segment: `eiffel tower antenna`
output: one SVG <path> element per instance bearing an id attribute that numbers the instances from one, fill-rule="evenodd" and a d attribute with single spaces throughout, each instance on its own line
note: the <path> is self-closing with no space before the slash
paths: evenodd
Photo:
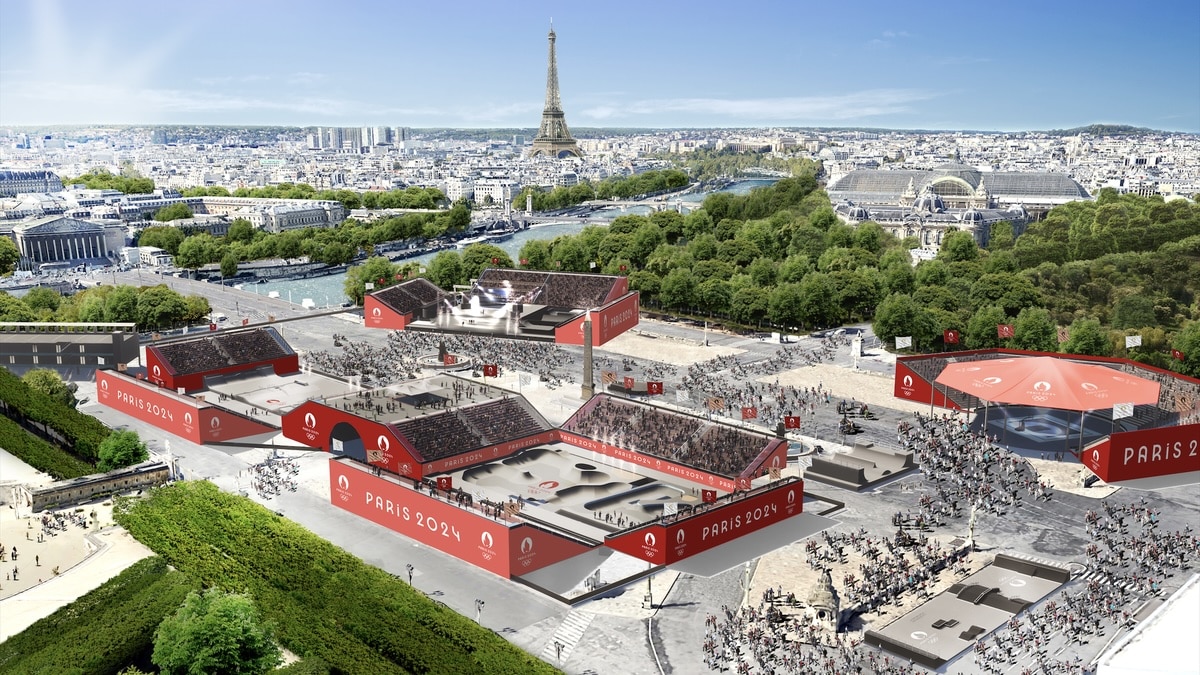
<path id="1" fill-rule="evenodd" d="M 559 158 L 569 156 L 581 157 L 582 155 L 566 124 L 559 91 L 556 58 L 556 38 L 551 17 L 550 30 L 548 37 L 548 61 L 545 105 L 538 133 L 534 140 L 530 156 L 535 157 L 541 155 Z"/>

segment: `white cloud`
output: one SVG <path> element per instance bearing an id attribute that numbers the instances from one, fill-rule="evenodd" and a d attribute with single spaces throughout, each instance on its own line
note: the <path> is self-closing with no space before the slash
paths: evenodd
<path id="1" fill-rule="evenodd" d="M 644 100 L 625 103 L 610 103 L 594 106 L 581 111 L 581 116 L 599 121 L 616 121 L 639 117 L 661 115 L 689 115 L 730 122 L 776 122 L 799 123 L 852 120 L 911 111 L 913 103 L 936 98 L 936 93 L 922 90 L 902 89 L 875 89 L 839 95 L 744 99 L 714 98 L 685 98 Z"/>

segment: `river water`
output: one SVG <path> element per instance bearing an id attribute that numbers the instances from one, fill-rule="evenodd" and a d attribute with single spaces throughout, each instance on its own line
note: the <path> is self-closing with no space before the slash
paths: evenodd
<path id="1" fill-rule="evenodd" d="M 280 298 L 299 305 L 306 299 L 310 299 L 318 306 L 323 307 L 337 305 L 346 300 L 344 289 L 345 273 L 316 278 L 276 281 L 259 284 L 248 284 L 243 287 L 245 291 L 265 295 L 273 291 L 278 292 Z M 517 233 L 510 239 L 497 245 L 515 260 L 526 241 L 541 239 L 551 240 L 561 235 L 578 233 L 586 225 L 577 221 L 570 221 L 535 226 Z M 778 179 L 747 179 L 732 184 L 719 191 L 745 195 L 752 189 L 774 183 Z M 615 216 L 624 214 L 647 215 L 653 211 L 649 206 L 634 206 L 624 210 L 618 208 L 599 210 L 597 214 L 603 216 Z M 686 212 L 688 204 L 698 204 L 708 193 L 686 195 L 680 198 Z M 431 253 L 399 262 L 417 261 L 425 264 L 437 253 Z M 669 204 L 677 200 L 672 199 Z"/>

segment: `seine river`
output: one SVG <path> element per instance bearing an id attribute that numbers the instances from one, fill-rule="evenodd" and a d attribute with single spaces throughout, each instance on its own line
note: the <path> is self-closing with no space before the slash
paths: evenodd
<path id="1" fill-rule="evenodd" d="M 300 305 L 304 299 L 310 299 L 319 307 L 341 304 L 345 299 L 344 291 L 345 273 L 317 278 L 279 281 L 257 284 L 248 284 L 243 287 L 245 291 L 265 295 L 273 291 L 278 292 L 280 298 Z M 498 244 L 511 258 L 516 259 L 521 248 L 527 241 L 541 239 L 550 240 L 561 235 L 578 233 L 585 225 L 576 221 L 538 225 L 517 233 L 509 240 Z M 731 184 L 720 191 L 744 195 L 754 188 L 772 184 L 778 179 L 748 179 Z M 616 209 L 601 210 L 596 213 L 603 216 L 627 214 L 648 215 L 652 208 L 645 206 L 635 206 L 623 211 Z M 697 203 L 703 200 L 704 194 L 691 194 L 679 199 L 685 203 Z M 426 264 L 436 253 L 421 256 L 400 262 L 418 261 Z"/>

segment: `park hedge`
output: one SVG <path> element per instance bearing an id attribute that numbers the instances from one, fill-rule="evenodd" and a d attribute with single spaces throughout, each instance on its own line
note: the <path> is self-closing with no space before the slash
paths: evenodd
<path id="1" fill-rule="evenodd" d="M 75 478 L 95 473 L 96 469 L 90 464 L 34 435 L 12 420 L 0 415 L 0 447 L 35 469 L 48 474 L 57 480 Z"/>
<path id="2" fill-rule="evenodd" d="M 185 574 L 170 569 L 162 558 L 153 556 L 137 562 L 109 581 L 0 644 L 0 673 L 111 675 L 136 662 L 144 662 L 153 650 L 153 633 L 163 619 L 176 611 L 189 592 L 198 588 L 198 584 Z"/>
<path id="3" fill-rule="evenodd" d="M 248 591 L 265 618 L 275 622 L 279 643 L 304 659 L 321 659 L 335 673 L 379 675 L 390 673 L 524 675 L 559 671 L 398 580 L 246 498 L 224 493 L 211 483 L 187 481 L 155 488 L 142 497 L 117 498 L 114 511 L 117 522 L 173 566 L 206 585 Z"/>
<path id="4" fill-rule="evenodd" d="M 0 367 L 0 412 L 18 421 L 27 420 L 40 424 L 47 428 L 48 434 L 59 438 L 67 450 L 84 460 L 95 461 L 99 458 L 99 447 L 112 431 L 96 418 L 78 411 L 29 386 L 6 368 Z"/>

